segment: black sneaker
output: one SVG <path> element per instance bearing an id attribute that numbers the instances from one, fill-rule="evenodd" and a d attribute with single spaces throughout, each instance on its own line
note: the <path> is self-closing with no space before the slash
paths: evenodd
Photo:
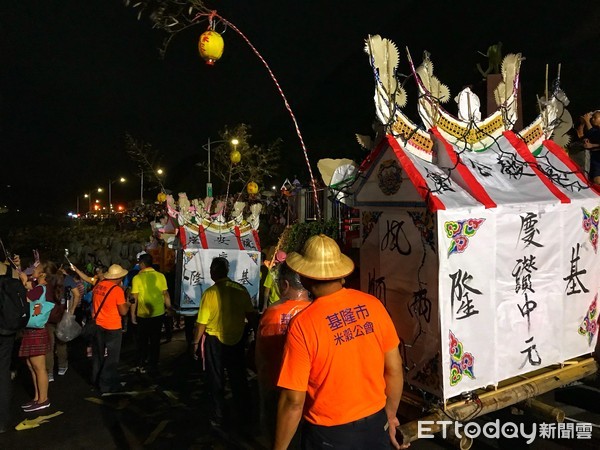
<path id="1" fill-rule="evenodd" d="M 30 406 L 22 409 L 25 412 L 32 412 L 48 408 L 51 405 L 49 399 L 45 401 L 40 403 L 36 402 Z"/>
<path id="2" fill-rule="evenodd" d="M 21 405 L 21 408 L 24 410 L 31 407 L 32 406 L 38 402 L 34 400 L 32 400 L 28 402 Z"/>

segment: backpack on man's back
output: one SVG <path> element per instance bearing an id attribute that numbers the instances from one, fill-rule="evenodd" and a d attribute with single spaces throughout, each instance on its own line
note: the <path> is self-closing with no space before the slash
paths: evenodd
<path id="1" fill-rule="evenodd" d="M 0 278 L 0 335 L 11 335 L 24 328 L 28 321 L 30 313 L 29 306 L 26 296 L 27 292 L 21 281 L 8 275 L 2 275 Z"/>

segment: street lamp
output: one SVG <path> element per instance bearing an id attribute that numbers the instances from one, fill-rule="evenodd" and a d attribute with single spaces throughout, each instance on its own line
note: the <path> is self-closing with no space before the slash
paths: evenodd
<path id="1" fill-rule="evenodd" d="M 123 177 L 121 177 L 117 180 L 110 180 L 109 178 L 108 185 L 108 198 L 109 208 L 109 212 L 112 212 L 113 209 L 112 204 L 112 187 L 111 189 L 112 184 L 118 181 L 122 183 L 123 183 L 127 180 Z"/>
<path id="2" fill-rule="evenodd" d="M 81 195 L 77 195 L 76 202 L 76 207 L 77 217 L 79 217 L 80 213 L 80 201 Z M 88 198 L 88 194 L 84 194 L 83 196 L 84 198 Z"/>
<path id="3" fill-rule="evenodd" d="M 90 190 L 89 192 L 84 194 L 83 197 L 88 199 L 88 212 L 92 210 L 92 195 Z M 77 199 L 77 212 L 79 215 L 79 200 L 80 196 L 78 196 Z M 97 188 L 97 192 L 99 193 L 103 192 L 102 188 Z"/>
<path id="4" fill-rule="evenodd" d="M 235 149 L 239 142 L 240 141 L 236 138 L 229 140 L 222 140 L 212 141 L 208 138 L 207 144 L 202 145 L 202 148 L 208 152 L 208 180 L 206 184 L 206 197 L 213 197 L 212 189 L 211 176 L 211 144 L 227 143 L 227 142 L 233 145 Z"/>
<path id="5" fill-rule="evenodd" d="M 144 169 L 141 169 L 140 178 L 140 202 L 143 207 L 144 203 L 143 196 L 144 189 L 143 184 L 144 186 Z M 157 175 L 163 175 L 164 173 L 163 169 L 159 168 L 157 169 L 152 169 L 156 176 Z"/>

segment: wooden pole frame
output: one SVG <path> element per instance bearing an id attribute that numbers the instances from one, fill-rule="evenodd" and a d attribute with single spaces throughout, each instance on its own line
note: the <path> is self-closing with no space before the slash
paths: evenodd
<path id="1" fill-rule="evenodd" d="M 477 400 L 470 399 L 457 401 L 449 404 L 445 403 L 444 408 L 435 408 L 429 415 L 402 425 L 397 428 L 403 439 L 403 443 L 409 443 L 418 439 L 419 421 L 432 421 L 434 424 L 428 424 L 431 433 L 442 431 L 442 426 L 436 424 L 437 421 L 452 420 L 461 422 L 471 420 L 481 416 L 530 399 L 570 383 L 592 375 L 598 371 L 597 364 L 592 357 L 586 358 L 577 358 L 566 362 L 557 368 L 552 366 L 532 373 L 522 377 L 507 380 L 492 390 L 479 390 L 474 392 L 477 396 Z M 405 394 L 401 402 L 411 406 L 424 406 L 416 400 Z"/>

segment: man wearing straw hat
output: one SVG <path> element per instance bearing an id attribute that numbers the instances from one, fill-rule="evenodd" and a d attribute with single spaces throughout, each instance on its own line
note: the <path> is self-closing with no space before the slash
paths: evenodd
<path id="1" fill-rule="evenodd" d="M 119 383 L 118 368 L 122 339 L 122 324 L 121 317 L 126 315 L 131 304 L 126 301 L 124 291 L 121 286 L 121 282 L 129 272 L 117 264 L 112 264 L 104 275 L 103 279 L 94 286 L 92 299 L 93 313 L 98 329 L 93 339 L 92 346 L 93 363 L 92 368 L 92 383 L 97 386 L 102 394 L 118 391 L 120 387 Z"/>
<path id="2" fill-rule="evenodd" d="M 278 384 L 282 388 L 278 409 L 275 450 L 287 449 L 302 416 L 305 420 L 302 431 L 302 449 L 389 449 L 390 441 L 395 448 L 402 448 L 396 439 L 396 427 L 400 424 L 396 416 L 403 388 L 402 361 L 398 350 L 399 340 L 392 321 L 381 302 L 373 296 L 355 290 L 343 288 L 344 280 L 355 269 L 352 260 L 343 254 L 334 240 L 322 234 L 308 239 L 301 254 L 291 252 L 286 259 L 287 265 L 301 276 L 302 283 L 316 299 L 290 322 Z"/>

